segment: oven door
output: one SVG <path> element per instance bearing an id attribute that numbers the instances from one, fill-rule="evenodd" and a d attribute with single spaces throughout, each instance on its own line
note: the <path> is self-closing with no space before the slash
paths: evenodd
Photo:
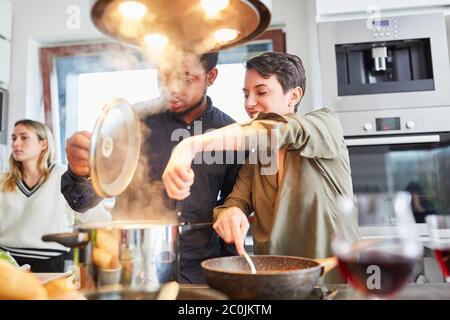
<path id="1" fill-rule="evenodd" d="M 365 138 L 347 137 L 346 142 L 349 151 L 354 193 L 386 192 L 409 191 L 413 196 L 412 204 L 413 212 L 417 223 L 424 223 L 425 216 L 431 214 L 450 214 L 450 132 L 422 135 L 389 136 Z M 360 216 L 360 226 L 362 220 Z"/>

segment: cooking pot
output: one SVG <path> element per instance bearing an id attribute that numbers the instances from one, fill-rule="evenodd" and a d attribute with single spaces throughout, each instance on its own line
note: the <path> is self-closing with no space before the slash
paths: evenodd
<path id="1" fill-rule="evenodd" d="M 211 227 L 211 223 L 169 223 L 161 221 L 145 220 L 118 220 L 105 222 L 82 224 L 75 226 L 76 232 L 68 233 L 47 234 L 42 237 L 42 241 L 52 241 L 57 242 L 65 246 L 73 248 L 74 260 L 74 279 L 79 289 L 95 289 L 100 287 L 120 285 L 131 288 L 146 288 L 150 290 L 157 290 L 161 284 L 174 280 L 178 280 L 179 268 L 179 259 L 178 244 L 180 232 Z"/>
<path id="2" fill-rule="evenodd" d="M 207 283 L 212 288 L 221 291 L 231 299 L 304 299 L 311 293 L 318 282 L 320 277 L 337 265 L 337 259 L 334 257 L 316 260 L 298 257 L 286 256 L 261 255 L 251 257 L 255 265 L 257 272 L 252 275 L 249 265 L 244 257 L 223 257 L 206 260 L 201 263 Z"/>

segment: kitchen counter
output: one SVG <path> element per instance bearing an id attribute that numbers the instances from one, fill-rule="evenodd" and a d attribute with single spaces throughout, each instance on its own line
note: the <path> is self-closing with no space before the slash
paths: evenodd
<path id="1" fill-rule="evenodd" d="M 394 300 L 450 300 L 450 283 L 432 283 L 422 284 L 410 283 L 398 293 Z M 315 289 L 307 300 L 366 300 L 367 298 L 361 295 L 350 286 L 346 284 L 324 284 Z M 211 289 L 206 285 L 181 284 L 180 288 L 183 294 L 184 299 L 191 300 L 214 300 L 227 298 L 220 293 Z M 68 275 L 62 273 L 58 274 L 37 274 L 43 283 L 58 278 L 65 277 Z"/>
<path id="2" fill-rule="evenodd" d="M 417 284 L 413 283 L 408 285 L 398 293 L 394 300 L 450 300 L 450 283 Z M 364 300 L 368 298 L 362 296 L 351 287 L 345 284 L 325 284 L 322 286 L 335 293 L 328 299 L 337 300 Z"/>
<path id="3" fill-rule="evenodd" d="M 436 283 L 432 284 L 410 284 L 398 293 L 394 300 L 450 300 L 450 283 Z M 347 284 L 323 284 L 320 288 L 316 288 L 308 300 L 320 300 L 322 297 L 325 300 L 367 300 L 367 298 L 362 296 Z M 201 291 L 204 290 L 209 290 L 209 287 L 205 285 L 181 285 L 181 287 L 193 289 Z M 323 295 L 319 294 L 323 291 Z"/>

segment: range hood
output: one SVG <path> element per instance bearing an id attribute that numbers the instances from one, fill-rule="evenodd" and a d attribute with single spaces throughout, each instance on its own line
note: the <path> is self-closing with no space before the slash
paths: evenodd
<path id="1" fill-rule="evenodd" d="M 236 46 L 252 40 L 262 33 L 269 26 L 271 15 L 271 1 L 245 0 L 96 0 L 92 8 L 91 17 L 96 27 L 105 34 L 125 43 L 140 47 L 163 51 L 166 47 L 170 46 L 186 52 L 192 51 L 197 53 L 220 50 Z"/>

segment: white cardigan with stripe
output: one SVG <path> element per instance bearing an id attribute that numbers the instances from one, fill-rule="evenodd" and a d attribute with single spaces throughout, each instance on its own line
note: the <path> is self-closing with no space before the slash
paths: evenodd
<path id="1" fill-rule="evenodd" d="M 67 169 L 59 164 L 53 167 L 46 182 L 34 190 L 30 194 L 18 187 L 15 192 L 0 192 L 0 247 L 9 250 L 14 255 L 45 259 L 49 257 L 61 254 L 61 251 L 68 251 L 67 248 L 54 242 L 43 242 L 41 239 L 42 235 L 51 233 L 72 232 L 75 216 L 83 222 L 109 220 L 111 217 L 101 204 L 83 214 L 78 213 L 72 210 L 61 193 L 61 176 Z M 37 251 L 42 248 L 46 251 Z M 0 179 L 3 180 L 4 174 Z"/>

